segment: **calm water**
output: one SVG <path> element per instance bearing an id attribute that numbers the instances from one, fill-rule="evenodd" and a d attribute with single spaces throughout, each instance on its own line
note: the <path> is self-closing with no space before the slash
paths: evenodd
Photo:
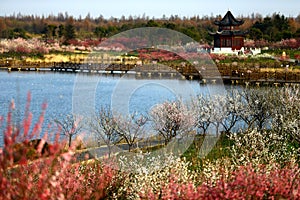
<path id="1" fill-rule="evenodd" d="M 23 119 L 27 96 L 30 91 L 32 99 L 30 109 L 33 114 L 33 122 L 36 122 L 41 111 L 42 104 L 46 102 L 48 106 L 45 118 L 44 128 L 55 119 L 61 119 L 68 114 L 75 113 L 83 114 L 84 111 L 89 111 L 85 113 L 97 112 L 101 106 L 110 106 L 115 110 L 123 114 L 135 112 L 146 114 L 154 105 L 168 100 L 172 100 L 180 98 L 187 100 L 196 94 L 219 93 L 224 90 L 221 85 L 208 86 L 202 85 L 195 81 L 177 80 L 173 79 L 153 80 L 138 79 L 117 75 L 96 75 L 65 73 L 39 72 L 14 72 L 8 73 L 4 71 L 0 71 L 0 116 L 6 117 L 11 100 L 15 101 L 14 121 L 19 122 Z M 0 146 L 3 146 L 3 136 L 2 132 L 4 127 L 2 125 L 0 135 Z"/>

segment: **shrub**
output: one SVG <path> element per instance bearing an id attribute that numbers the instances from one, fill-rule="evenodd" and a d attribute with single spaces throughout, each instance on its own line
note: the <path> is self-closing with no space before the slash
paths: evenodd
<path id="1" fill-rule="evenodd" d="M 58 142 L 58 136 L 54 143 L 48 146 L 49 154 L 42 156 L 42 150 L 46 142 L 48 133 L 45 133 L 34 150 L 35 156 L 28 156 L 32 148 L 27 148 L 32 138 L 39 138 L 44 117 L 46 105 L 43 105 L 42 112 L 37 123 L 31 128 L 32 119 L 32 115 L 29 111 L 30 103 L 30 95 L 28 95 L 28 101 L 22 126 L 15 126 L 13 121 L 12 114 L 14 107 L 13 102 L 7 117 L 7 125 L 4 134 L 4 148 L 0 150 L 0 198 L 5 199 L 94 199 L 104 198 L 108 194 L 114 183 L 114 177 L 116 168 L 112 167 L 112 163 L 107 163 L 94 161 L 78 163 L 74 155 L 74 148 L 72 147 L 67 151 L 63 151 L 63 145 Z M 18 160 L 16 160 L 16 147 L 18 147 L 20 154 Z"/>
<path id="2" fill-rule="evenodd" d="M 159 155 L 149 154 L 136 154 L 132 156 L 124 156 L 119 159 L 119 167 L 123 172 L 124 181 L 122 186 L 118 188 L 115 194 L 114 198 L 118 199 L 122 198 L 131 199 L 136 199 L 143 198 L 147 197 L 148 193 L 154 193 L 159 195 L 161 193 L 161 189 L 166 185 L 170 183 L 168 181 L 172 177 L 176 179 L 176 183 L 186 184 L 194 179 L 194 173 L 189 169 L 190 163 L 178 157 L 171 154 L 163 154 Z"/>
<path id="3" fill-rule="evenodd" d="M 234 142 L 230 149 L 231 155 L 233 162 L 237 165 L 245 165 L 250 163 L 255 164 L 265 164 L 274 161 L 283 164 L 288 161 L 292 158 L 296 157 L 295 152 L 290 146 L 289 142 L 284 135 L 276 133 L 277 132 L 267 131 L 250 130 L 245 132 L 231 135 L 231 138 Z"/>
<path id="4" fill-rule="evenodd" d="M 230 177 L 223 176 L 215 183 L 203 183 L 197 187 L 193 182 L 185 183 L 180 183 L 176 182 L 176 179 L 171 179 L 162 189 L 160 194 L 155 193 L 150 191 L 145 199 L 300 199 L 300 177 L 298 165 L 290 164 L 284 168 L 272 163 L 268 165 L 261 165 L 258 167 L 254 167 L 251 165 L 241 166 L 231 173 Z"/>

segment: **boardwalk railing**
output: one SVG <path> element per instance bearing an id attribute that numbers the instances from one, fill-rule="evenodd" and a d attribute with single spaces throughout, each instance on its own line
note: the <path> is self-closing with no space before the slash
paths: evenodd
<path id="1" fill-rule="evenodd" d="M 78 72 L 101 73 L 125 73 L 132 72 L 140 76 L 155 77 L 155 76 L 162 77 L 176 77 L 180 76 L 189 79 L 212 80 L 220 78 L 221 74 L 223 81 L 231 83 L 247 83 L 256 82 L 279 83 L 300 83 L 300 70 L 293 70 L 287 67 L 275 66 L 274 64 L 270 64 L 270 66 L 266 66 L 260 67 L 257 63 L 249 64 L 244 64 L 239 67 L 236 63 L 230 64 L 217 64 L 217 69 L 212 67 L 203 65 L 200 70 L 197 69 L 191 65 L 179 66 L 175 65 L 167 66 L 156 64 L 132 65 L 134 64 L 108 64 L 96 62 L 85 63 L 83 62 L 54 62 L 50 63 L 46 62 L 15 62 L 12 61 L 8 62 L 0 62 L 0 68 L 9 71 L 24 71 L 37 70 L 35 71 L 43 70 L 67 72 Z M 271 68 L 273 69 L 269 71 L 267 67 Z"/>

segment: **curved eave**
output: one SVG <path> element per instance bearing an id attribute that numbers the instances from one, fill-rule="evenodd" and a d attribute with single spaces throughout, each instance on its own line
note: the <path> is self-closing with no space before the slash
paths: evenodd
<path id="1" fill-rule="evenodd" d="M 208 34 L 212 36 L 217 35 L 217 33 L 211 32 L 209 30 Z"/>
<path id="2" fill-rule="evenodd" d="M 229 32 L 225 31 L 227 32 L 222 31 L 221 32 L 217 32 L 213 33 L 214 32 L 209 32 L 209 35 L 215 36 L 216 35 L 231 36 L 243 36 L 247 33 L 245 32 L 239 32 L 241 31 L 237 32 L 231 31 Z"/>

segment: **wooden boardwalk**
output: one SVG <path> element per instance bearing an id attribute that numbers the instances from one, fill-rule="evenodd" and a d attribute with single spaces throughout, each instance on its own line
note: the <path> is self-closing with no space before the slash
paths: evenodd
<path id="1" fill-rule="evenodd" d="M 57 63 L 23 63 L 25 62 L 17 64 L 5 63 L 0 63 L 0 69 L 9 71 L 44 71 L 65 72 L 82 73 L 105 74 L 120 74 L 129 73 L 134 75 L 138 78 L 179 78 L 191 80 L 193 79 L 202 80 L 203 83 L 216 83 L 221 82 L 233 84 L 256 84 L 254 85 L 273 84 L 278 85 L 294 83 L 300 83 L 300 70 L 293 70 L 286 68 L 277 68 L 277 70 L 266 70 L 267 68 L 258 67 L 254 65 L 239 67 L 237 65 L 223 64 L 217 64 L 218 70 L 207 67 L 202 68 L 199 71 L 192 66 L 167 66 L 155 64 L 136 65 L 124 64 L 106 64 L 94 62 L 88 63 L 61 62 Z M 219 78 L 221 74 L 222 79 Z"/>

